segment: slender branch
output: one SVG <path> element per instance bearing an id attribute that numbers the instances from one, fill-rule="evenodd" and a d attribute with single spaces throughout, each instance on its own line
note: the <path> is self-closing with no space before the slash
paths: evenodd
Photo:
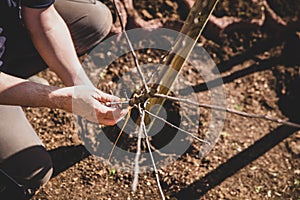
<path id="1" fill-rule="evenodd" d="M 166 157 L 176 157 L 177 156 L 176 153 L 170 154 L 172 153 L 164 153 L 158 150 L 154 145 L 150 144 L 151 149 L 154 151 L 156 151 L 156 152 L 159 156 Z"/>
<path id="2" fill-rule="evenodd" d="M 261 115 L 243 112 L 228 108 L 225 108 L 220 106 L 204 104 L 205 103 L 199 103 L 192 101 L 188 99 L 179 98 L 173 97 L 167 95 L 159 94 L 154 94 L 154 97 L 163 98 L 171 100 L 178 101 L 185 103 L 194 105 L 200 107 L 213 109 L 215 110 L 226 111 L 226 112 L 238 115 L 245 117 L 252 118 L 257 118 L 266 120 L 282 124 L 286 125 L 291 127 L 300 128 L 300 124 L 295 123 L 287 121 L 281 119 L 273 118 L 269 116 L 265 115 Z"/>
<path id="3" fill-rule="evenodd" d="M 128 122 L 128 121 L 130 118 L 131 113 L 131 109 L 130 109 L 127 114 L 125 121 L 117 137 L 115 143 L 114 141 L 114 146 L 113 146 L 109 155 L 108 160 L 110 160 L 116 146 L 126 126 Z"/>
<path id="4" fill-rule="evenodd" d="M 201 139 L 194 135 L 194 134 L 184 130 L 184 129 L 179 128 L 181 127 L 175 126 L 175 125 L 160 117 L 146 110 L 144 111 L 151 116 L 153 116 L 153 117 L 158 119 L 169 125 L 171 127 L 178 129 L 178 130 L 187 134 L 194 138 L 203 143 L 210 144 L 208 141 Z"/>
<path id="5" fill-rule="evenodd" d="M 135 159 L 134 176 L 134 178 L 132 188 L 133 191 L 136 191 L 138 182 L 139 172 L 139 161 L 141 153 L 141 142 L 143 130 L 144 117 L 145 117 L 144 112 L 140 112 L 140 125 L 139 129 L 138 134 L 137 149 Z M 139 103 L 139 107 L 140 109 L 140 105 Z"/>
<path id="6" fill-rule="evenodd" d="M 154 159 L 151 149 L 150 142 L 149 143 L 149 138 L 146 128 L 145 123 L 142 123 L 143 128 L 146 142 L 149 153 L 152 163 L 156 179 L 156 180 L 160 194 L 162 198 L 162 200 L 165 200 L 165 197 L 161 186 L 158 172 Z M 140 108 L 140 114 L 141 112 L 144 117 L 145 115 L 145 110 L 142 111 Z"/>
<path id="7" fill-rule="evenodd" d="M 114 7 L 116 11 L 117 15 L 119 19 L 122 31 L 122 32 L 124 35 L 129 46 L 132 56 L 133 56 L 136 67 L 141 79 L 144 86 L 148 94 L 150 91 L 145 78 L 141 70 L 141 68 L 138 61 L 137 56 L 135 52 L 132 44 L 125 29 L 125 26 L 124 26 L 122 17 L 118 7 L 117 4 L 116 0 L 113 0 L 114 4 Z"/>
<path id="8" fill-rule="evenodd" d="M 129 100 L 125 100 L 127 101 L 120 101 L 112 102 L 108 102 L 107 101 L 106 106 L 117 105 L 129 104 Z"/>

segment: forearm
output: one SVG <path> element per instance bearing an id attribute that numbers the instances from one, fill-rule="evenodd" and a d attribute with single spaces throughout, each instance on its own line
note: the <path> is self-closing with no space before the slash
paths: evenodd
<path id="1" fill-rule="evenodd" d="M 67 86 L 83 84 L 86 85 L 92 85 L 92 84 L 84 72 L 76 54 L 76 53 L 69 31 L 64 21 L 56 11 L 52 5 L 51 7 L 43 9 L 34 9 L 25 7 L 22 9 L 22 13 L 26 28 L 28 29 L 34 44 L 40 54 L 51 69 L 56 72 L 63 81 Z"/>
<path id="2" fill-rule="evenodd" d="M 39 107 L 58 108 L 81 116 L 93 122 L 108 125 L 114 125 L 126 114 L 127 110 L 121 110 L 117 108 L 106 106 L 106 102 L 119 101 L 119 98 L 106 94 L 93 87 L 87 86 L 78 86 L 59 88 L 52 86 L 43 85 L 8 75 L 0 72 L 0 105 L 13 105 L 22 106 Z"/>
<path id="3" fill-rule="evenodd" d="M 56 107 L 55 102 L 51 97 L 51 93 L 57 89 L 56 87 L 43 85 L 22 79 L 11 76 L 4 73 L 0 73 L 0 104 L 9 105 L 29 106 L 36 107 L 48 107 L 52 108 Z"/>

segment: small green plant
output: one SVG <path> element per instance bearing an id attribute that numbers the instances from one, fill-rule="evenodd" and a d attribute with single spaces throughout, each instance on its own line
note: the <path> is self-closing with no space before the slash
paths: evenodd
<path id="1" fill-rule="evenodd" d="M 226 137 L 230 137 L 232 135 L 230 133 L 223 131 L 219 134 L 221 134 L 221 136 Z"/>
<path id="2" fill-rule="evenodd" d="M 112 170 L 111 168 L 109 172 L 110 176 L 115 176 L 117 171 L 115 170 L 117 169 L 112 168 Z"/>
<path id="3" fill-rule="evenodd" d="M 262 188 L 262 186 L 255 186 L 255 190 L 258 194 L 261 190 Z"/>
<path id="4" fill-rule="evenodd" d="M 242 111 L 243 110 L 242 107 L 236 104 L 234 104 L 234 109 L 238 111 Z"/>
<path id="5" fill-rule="evenodd" d="M 298 187 L 300 186 L 300 181 L 297 179 L 294 180 L 294 184 L 297 188 Z M 299 196 L 298 200 L 300 198 Z"/>

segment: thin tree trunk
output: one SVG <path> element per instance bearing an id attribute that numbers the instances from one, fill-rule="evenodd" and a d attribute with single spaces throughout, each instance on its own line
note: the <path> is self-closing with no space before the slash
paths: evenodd
<path id="1" fill-rule="evenodd" d="M 162 74 L 159 80 L 160 80 L 158 88 L 156 88 L 158 94 L 163 94 L 168 95 L 172 86 L 184 64 L 186 60 L 192 51 L 195 45 L 200 37 L 203 30 L 210 16 L 219 0 L 196 0 L 188 15 L 178 37 L 174 46 L 170 53 L 169 53 L 165 59 L 164 66 L 168 66 Z M 155 104 L 163 105 L 165 99 L 161 98 L 151 98 L 147 107 L 147 109 L 151 108 Z M 148 128 L 148 132 L 150 130 L 155 120 L 153 120 Z M 149 116 L 146 116 L 146 123 L 149 119 Z M 160 112 L 158 110 L 156 114 Z"/>

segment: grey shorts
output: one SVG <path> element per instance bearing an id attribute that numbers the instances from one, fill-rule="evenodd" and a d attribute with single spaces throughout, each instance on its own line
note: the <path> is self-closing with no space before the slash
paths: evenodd
<path id="1" fill-rule="evenodd" d="M 18 193 L 12 188 L 5 188 L 5 179 L 2 172 L 12 178 L 27 189 L 35 190 L 45 183 L 50 179 L 53 168 L 50 157 L 31 125 L 27 120 L 25 115 L 21 107 L 0 105 L 0 199 L 14 199 L 14 197 L 4 195 L 14 195 Z M 84 54 L 97 44 L 109 33 L 112 22 L 111 14 L 108 8 L 103 4 L 97 1 L 85 0 L 56 0 L 55 7 L 66 22 L 70 30 L 78 55 Z M 1 66 L 1 71 L 19 77 L 26 78 L 46 68 L 46 65 L 34 47 L 26 31 L 21 24 L 3 26 L 3 33 L 6 38 L 5 51 L 1 60 L 3 60 L 3 66 Z M 19 197 L 16 199 L 23 199 Z"/>

